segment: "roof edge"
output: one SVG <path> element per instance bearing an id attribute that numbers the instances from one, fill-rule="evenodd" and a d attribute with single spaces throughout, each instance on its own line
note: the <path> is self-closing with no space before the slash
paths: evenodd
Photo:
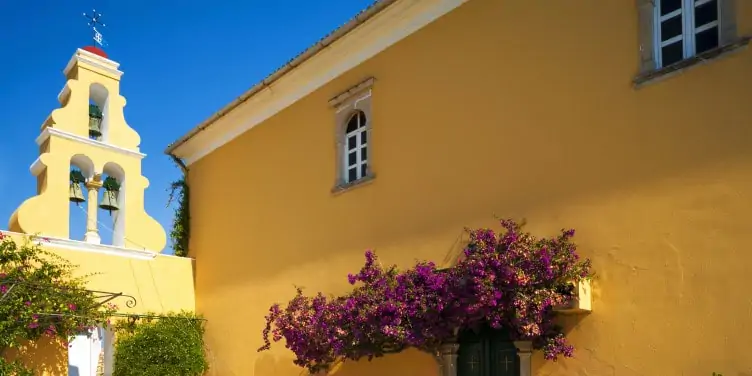
<path id="1" fill-rule="evenodd" d="M 345 35 L 367 21 L 398 0 L 378 0 L 367 8 L 362 11 L 345 24 L 335 30 L 289 61 L 245 92 L 239 96 L 184 135 L 176 140 L 165 149 L 165 154 L 169 155 L 173 155 L 174 150 L 185 143 L 189 140 L 256 94 L 276 81 L 298 66 L 302 64 L 314 56 L 319 52 Z"/>

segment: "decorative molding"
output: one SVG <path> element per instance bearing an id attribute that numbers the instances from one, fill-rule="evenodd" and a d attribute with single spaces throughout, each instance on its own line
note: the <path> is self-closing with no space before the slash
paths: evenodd
<path id="1" fill-rule="evenodd" d="M 41 160 L 41 156 L 34 161 L 30 167 L 30 171 L 35 177 L 42 173 L 46 167 L 42 161 Z"/>
<path id="2" fill-rule="evenodd" d="M 136 151 L 116 146 L 106 143 L 100 141 L 94 140 L 71 133 L 52 127 L 46 127 L 36 139 L 37 145 L 41 146 L 46 140 L 52 136 L 60 137 L 85 144 L 105 149 L 141 159 L 147 156 L 146 154 Z"/>
<path id="3" fill-rule="evenodd" d="M 244 123 L 217 121 L 201 127 L 203 131 L 194 130 L 168 148 L 167 152 L 184 160 L 186 165 L 190 165 L 213 151 L 229 142 L 343 74 L 470 0 L 399 0 L 381 11 L 370 19 L 332 43 L 266 86 L 269 90 L 259 90 L 242 105 L 232 111 L 243 112 L 243 117 L 247 119 Z"/>
<path id="4" fill-rule="evenodd" d="M 158 253 L 149 251 L 99 244 L 90 243 L 82 241 L 52 237 L 41 236 L 32 236 L 32 239 L 40 245 L 61 249 L 111 255 L 115 256 L 147 260 L 153 259 L 157 257 Z"/>
<path id="5" fill-rule="evenodd" d="M 122 71 L 118 70 L 120 64 L 114 61 L 92 53 L 82 49 L 78 49 L 64 69 L 64 73 L 66 77 L 76 64 L 84 63 L 103 70 L 115 76 L 116 79 L 120 79 L 123 73 Z"/>
<path id="6" fill-rule="evenodd" d="M 375 78 L 371 77 L 362 82 L 339 94 L 333 98 L 328 101 L 330 106 L 336 108 L 346 102 L 350 99 L 355 95 L 360 93 L 372 87 L 375 81 Z"/>

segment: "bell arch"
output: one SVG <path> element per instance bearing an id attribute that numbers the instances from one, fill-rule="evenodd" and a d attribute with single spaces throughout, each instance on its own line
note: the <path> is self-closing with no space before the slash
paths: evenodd
<path id="1" fill-rule="evenodd" d="M 109 101 L 110 99 L 109 92 L 105 86 L 99 83 L 92 83 L 89 88 L 89 138 L 95 140 L 105 142 L 109 141 L 109 130 L 110 120 Z"/>
<path id="2" fill-rule="evenodd" d="M 126 193 L 126 187 L 127 181 L 124 169 L 118 164 L 114 162 L 107 162 L 103 168 L 103 180 L 105 183 L 100 201 L 100 208 L 109 212 L 112 219 L 111 234 L 111 244 L 115 246 L 125 247 Z M 116 187 L 108 186 L 107 179 L 113 179 L 116 183 Z M 110 188 L 118 188 L 114 191 Z"/>
<path id="3" fill-rule="evenodd" d="M 94 164 L 90 158 L 82 154 L 75 154 L 70 158 L 69 175 L 69 186 L 68 227 L 68 237 L 71 239 L 82 240 L 87 228 L 87 212 L 85 206 L 81 206 L 87 199 L 87 190 L 84 183 L 94 175 Z M 80 238 L 77 234 L 81 234 Z"/>

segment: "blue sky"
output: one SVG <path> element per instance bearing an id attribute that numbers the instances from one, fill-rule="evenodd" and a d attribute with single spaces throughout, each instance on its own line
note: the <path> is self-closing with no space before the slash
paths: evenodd
<path id="1" fill-rule="evenodd" d="M 141 151 L 147 155 L 143 162 L 143 174 L 151 181 L 146 193 L 146 210 L 169 230 L 173 211 L 165 206 L 168 196 L 166 189 L 181 173 L 162 152 L 166 146 L 323 36 L 348 20 L 374 0 L 330 0 L 318 2 L 296 0 L 190 1 L 39 0 L 35 1 L 0 1 L 0 158 L 0 229 L 7 228 L 7 219 L 23 200 L 35 194 L 35 180 L 28 168 L 39 155 L 34 140 L 38 135 L 41 124 L 53 109 L 59 106 L 56 97 L 65 84 L 63 69 L 77 48 L 92 44 L 90 30 L 82 13 L 97 9 L 107 27 L 103 31 L 110 58 L 122 64 L 121 94 L 127 98 L 126 121 L 141 134 Z M 82 238 L 84 230 L 84 213 L 74 208 L 72 216 L 72 239 Z M 99 219 L 103 225 L 111 226 L 111 218 L 100 210 Z M 110 240 L 109 230 L 99 227 L 105 242 Z"/>

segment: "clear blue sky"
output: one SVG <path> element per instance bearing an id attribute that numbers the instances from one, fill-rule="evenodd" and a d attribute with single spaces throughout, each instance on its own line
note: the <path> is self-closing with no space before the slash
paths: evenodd
<path id="1" fill-rule="evenodd" d="M 6 229 L 9 216 L 25 199 L 35 194 L 36 182 L 28 168 L 39 155 L 34 141 L 45 118 L 59 105 L 56 99 L 65 82 L 62 71 L 77 48 L 92 44 L 90 31 L 82 14 L 94 8 L 103 15 L 102 20 L 107 26 L 103 31 L 110 58 L 122 64 L 121 94 L 127 98 L 126 121 L 141 134 L 141 151 L 148 155 L 143 161 L 143 174 L 151 181 L 145 197 L 147 211 L 169 231 L 173 210 L 165 207 L 168 196 L 166 189 L 181 173 L 163 153 L 166 146 L 323 36 L 348 20 L 374 0 L 329 0 L 320 2 L 296 0 L 190 1 L 41 0 L 31 1 L 0 1 L 0 132 L 0 229 Z M 84 213 L 73 209 L 72 239 L 82 238 L 84 230 Z M 99 218 L 106 226 L 111 223 L 107 213 L 100 210 Z M 100 228 L 104 241 L 110 241 L 109 231 Z"/>

